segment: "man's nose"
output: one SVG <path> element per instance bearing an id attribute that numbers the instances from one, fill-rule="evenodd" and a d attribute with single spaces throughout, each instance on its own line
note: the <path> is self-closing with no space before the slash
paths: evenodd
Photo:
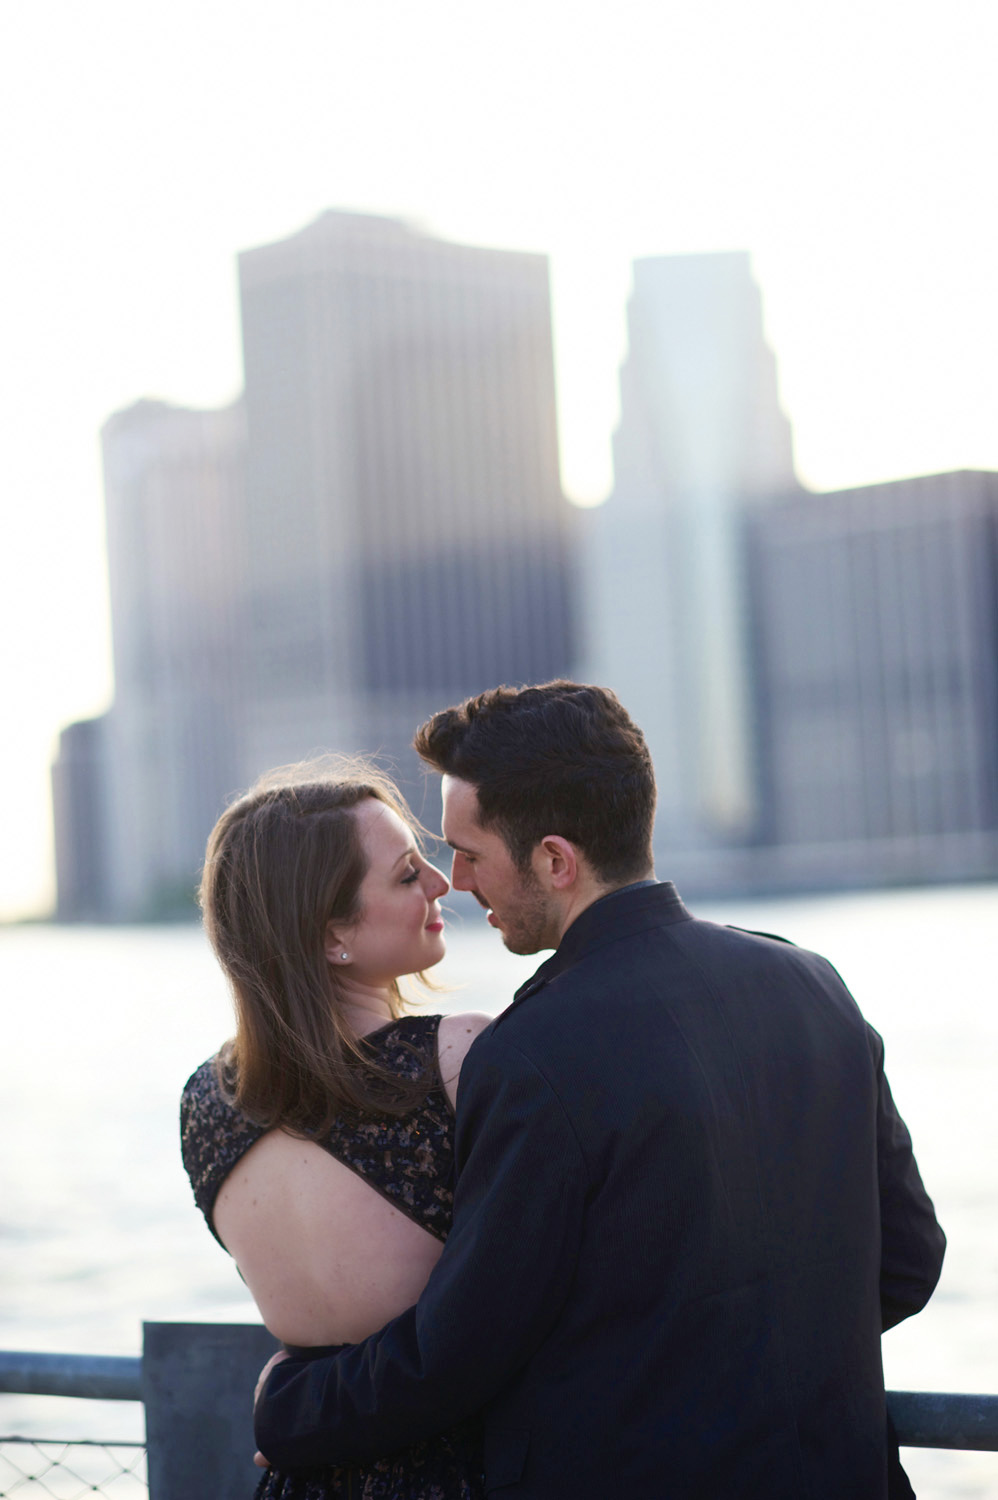
<path id="1" fill-rule="evenodd" d="M 470 867 L 465 858 L 459 851 L 455 851 L 452 862 L 451 883 L 455 890 L 471 891 L 474 887 Z"/>

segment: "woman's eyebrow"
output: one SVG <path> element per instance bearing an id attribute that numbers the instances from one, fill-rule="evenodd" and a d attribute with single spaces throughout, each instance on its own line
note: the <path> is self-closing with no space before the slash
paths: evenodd
<path id="1" fill-rule="evenodd" d="M 418 852 L 415 845 L 411 845 L 402 852 L 393 863 L 393 867 L 392 868 L 403 860 Z"/>

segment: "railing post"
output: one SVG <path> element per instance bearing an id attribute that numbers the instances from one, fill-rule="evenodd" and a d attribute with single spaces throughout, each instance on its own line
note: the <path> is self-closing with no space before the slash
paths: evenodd
<path id="1" fill-rule="evenodd" d="M 278 1344 L 262 1325 L 144 1323 L 142 1379 L 146 1416 L 147 1460 L 150 1500 L 244 1500 L 252 1494 L 260 1474 L 253 1464 L 252 1397 L 257 1375 Z"/>

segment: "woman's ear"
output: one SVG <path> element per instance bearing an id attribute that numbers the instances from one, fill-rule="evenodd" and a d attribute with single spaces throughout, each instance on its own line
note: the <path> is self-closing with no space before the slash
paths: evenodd
<path id="1" fill-rule="evenodd" d="M 324 948 L 325 956 L 328 962 L 342 967 L 350 962 L 349 944 L 334 930 L 333 923 L 328 923 L 326 930 Z"/>

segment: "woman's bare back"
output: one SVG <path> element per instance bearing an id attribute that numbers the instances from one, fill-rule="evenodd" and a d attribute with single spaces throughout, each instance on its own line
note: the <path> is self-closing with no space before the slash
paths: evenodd
<path id="1" fill-rule="evenodd" d="M 246 1124 L 223 1098 L 215 1076 L 199 1069 L 185 1089 L 184 1149 L 196 1196 L 213 1230 L 234 1257 L 268 1328 L 286 1344 L 307 1345 L 357 1342 L 416 1301 L 439 1256 L 449 1227 L 452 1197 L 453 1111 L 460 1067 L 468 1048 L 491 1018 L 479 1014 L 450 1017 L 408 1017 L 368 1034 L 368 1044 L 404 1076 L 430 1076 L 431 1085 L 423 1105 L 401 1117 L 385 1116 L 338 1126 L 322 1145 L 276 1130 L 245 1135 Z M 226 1128 L 225 1108 L 236 1115 L 230 1130 L 238 1136 L 233 1162 L 204 1162 Z"/>

